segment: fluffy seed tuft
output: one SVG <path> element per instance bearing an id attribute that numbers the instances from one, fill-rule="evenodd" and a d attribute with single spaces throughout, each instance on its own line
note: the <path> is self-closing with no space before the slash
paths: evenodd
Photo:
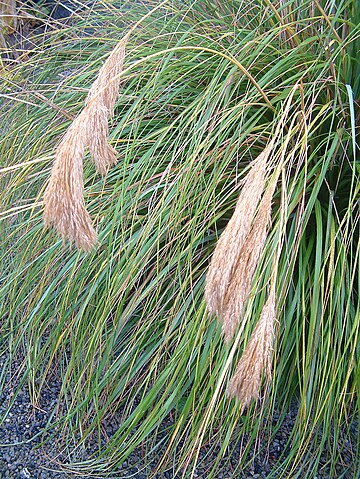
<path id="1" fill-rule="evenodd" d="M 271 371 L 273 348 L 274 327 L 276 315 L 275 308 L 275 288 L 271 288 L 271 291 L 262 311 L 260 318 L 254 330 L 238 364 L 234 375 L 228 387 L 228 393 L 229 397 L 237 397 L 241 404 L 242 409 L 247 407 L 253 399 L 257 399 L 260 391 L 262 377 L 265 376 L 268 381 L 271 379 Z"/>
<path id="2" fill-rule="evenodd" d="M 234 213 L 219 239 L 212 257 L 206 279 L 205 292 L 205 297 L 210 314 L 216 314 L 222 319 L 223 331 L 226 341 L 230 341 L 240 320 L 245 305 L 249 297 L 252 285 L 253 277 L 266 239 L 267 229 L 271 219 L 271 204 L 275 183 L 263 194 L 266 181 L 267 162 L 272 150 L 273 140 L 253 162 L 251 168 L 244 181 Z"/>
<path id="3" fill-rule="evenodd" d="M 88 149 L 98 172 L 105 175 L 109 167 L 116 163 L 116 152 L 108 142 L 108 118 L 112 115 L 119 87 L 119 75 L 122 71 L 128 34 L 117 45 L 101 69 L 97 78 L 89 91 L 84 109 L 70 126 L 57 149 L 50 179 L 44 195 L 44 222 L 46 226 L 54 226 L 63 239 L 75 243 L 76 247 L 88 251 L 95 246 L 97 239 L 97 234 L 92 225 L 91 218 L 85 207 L 83 179 L 83 165 L 82 160 L 85 150 Z"/>

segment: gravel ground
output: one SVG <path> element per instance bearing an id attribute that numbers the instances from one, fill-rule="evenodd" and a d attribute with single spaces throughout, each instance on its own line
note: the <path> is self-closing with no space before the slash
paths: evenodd
<path id="1" fill-rule="evenodd" d="M 47 442 L 43 440 L 49 437 L 49 433 L 44 433 L 44 429 L 54 408 L 57 404 L 60 387 L 60 382 L 55 378 L 48 383 L 43 391 L 41 402 L 41 409 L 35 409 L 31 403 L 27 386 L 22 386 L 15 395 L 16 381 L 8 376 L 4 380 L 13 387 L 5 386 L 0 393 L 0 479 L 88 479 L 89 476 L 83 477 L 78 475 L 62 472 L 59 463 L 62 459 L 60 452 L 52 438 Z M 295 420 L 297 412 L 294 404 L 286 418 L 267 452 L 257 458 L 241 473 L 234 473 L 240 452 L 240 444 L 236 447 L 231 456 L 225 458 L 221 465 L 221 474 L 216 477 L 220 479 L 265 479 L 271 471 L 284 449 Z M 140 447 L 124 463 L 121 469 L 112 479 L 149 479 L 152 465 L 144 462 L 143 451 Z M 354 453 L 350 443 L 345 453 L 346 465 L 339 465 L 337 471 L 339 478 L 348 479 L 356 479 L 360 476 L 355 471 L 349 472 L 349 467 L 354 459 Z M 197 477 L 206 479 L 207 475 L 205 458 L 207 454 L 214 455 L 217 451 L 209 451 L 205 447 L 200 454 L 200 461 L 197 471 Z M 311 477 L 303 475 L 304 479 L 326 479 L 330 476 L 327 468 L 319 467 L 318 473 Z M 155 475 L 156 479 L 178 479 L 170 469 L 162 474 Z M 110 437 L 117 428 L 116 421 L 104 425 L 107 433 Z M 13 399 L 13 404 L 7 415 L 6 412 L 8 405 Z M 0 359 L 0 372 L 4 366 L 4 361 Z M 20 361 L 14 365 L 14 372 L 20 365 Z M 275 414 L 273 420 L 274 424 L 278 421 Z M 93 479 L 103 479 L 93 475 Z M 246 445 L 246 436 L 242 440 Z M 85 454 L 81 459 L 87 459 Z"/>

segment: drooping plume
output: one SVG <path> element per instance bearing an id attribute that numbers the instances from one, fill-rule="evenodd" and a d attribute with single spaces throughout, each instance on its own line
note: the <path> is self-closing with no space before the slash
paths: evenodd
<path id="1" fill-rule="evenodd" d="M 85 207 L 84 198 L 83 173 L 83 166 L 82 159 L 87 141 L 87 131 L 82 132 L 82 127 L 83 121 L 81 115 L 74 120 L 57 149 L 56 155 L 49 183 L 45 191 L 44 200 L 45 207 L 43 216 L 45 225 L 49 226 L 53 225 L 64 240 L 68 239 L 75 242 L 76 246 L 87 251 L 93 247 L 97 239 L 97 235 L 92 225 L 91 218 Z"/>
<path id="2" fill-rule="evenodd" d="M 271 289 L 269 296 L 264 306 L 259 320 L 254 330 L 238 364 L 234 375 L 228 387 L 228 395 L 231 397 L 237 397 L 240 402 L 243 409 L 249 405 L 252 400 L 258 398 L 261 386 L 263 375 L 269 381 L 271 377 L 273 350 L 274 328 L 276 316 L 275 303 L 275 285 Z"/>
<path id="3" fill-rule="evenodd" d="M 275 183 L 264 193 L 267 175 L 267 165 L 273 146 L 273 140 L 252 163 L 249 172 L 245 178 L 235 210 L 228 224 L 219 239 L 212 257 L 206 279 L 205 296 L 209 313 L 219 315 L 223 325 L 223 331 L 226 341 L 230 341 L 240 320 L 244 307 L 250 294 L 254 273 L 260 257 L 266 238 L 267 230 L 271 217 L 271 204 Z"/>
<path id="4" fill-rule="evenodd" d="M 95 131 L 97 135 L 90 135 L 88 145 L 92 159 L 94 160 L 97 171 L 102 174 L 105 174 L 110 166 L 116 163 L 116 152 L 108 143 L 108 118 L 112 117 L 120 83 L 120 74 L 123 68 L 123 64 L 125 56 L 125 48 L 127 41 L 127 37 L 124 37 L 116 46 L 108 59 L 100 70 L 97 78 L 89 91 L 86 101 L 86 107 L 93 113 L 89 119 L 89 131 Z"/>
<path id="5" fill-rule="evenodd" d="M 119 77 L 122 70 L 128 33 L 118 44 L 102 67 L 97 78 L 89 91 L 84 108 L 68 129 L 57 149 L 50 179 L 44 195 L 44 221 L 46 226 L 54 226 L 63 239 L 74 243 L 77 247 L 88 251 L 96 244 L 97 234 L 92 224 L 90 216 L 85 207 L 83 179 L 83 156 L 87 148 L 99 173 L 105 174 L 110 166 L 116 163 L 116 152 L 108 142 L 108 120 L 112 115 L 118 92 L 120 79 Z"/>

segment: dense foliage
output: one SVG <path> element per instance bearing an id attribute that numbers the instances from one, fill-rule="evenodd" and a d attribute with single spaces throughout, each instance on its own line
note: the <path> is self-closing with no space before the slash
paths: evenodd
<path id="1" fill-rule="evenodd" d="M 86 9 L 65 23 L 51 22 L 40 7 L 22 7 L 39 20 L 33 36 L 3 57 L 0 73 L 0 220 L 0 352 L 8 366 L 0 375 L 3 385 L 14 358 L 23 357 L 23 368 L 16 372 L 19 383 L 27 381 L 34 405 L 41 407 L 41 394 L 51 376 L 62 382 L 51 425 L 61 429 L 73 469 L 112 473 L 140 443 L 161 469 L 172 463 L 188 478 L 194 472 L 201 448 L 207 446 L 209 477 L 216 473 L 217 459 L 240 445 L 239 469 L 273 439 L 291 406 L 298 411 L 287 446 L 272 472 L 274 477 L 308 477 L 328 462 L 331 477 L 338 477 L 336 467 L 345 462 L 350 473 L 359 474 L 360 349 L 359 290 L 359 163 L 356 129 L 360 93 L 359 34 L 360 9 L 356 0 L 329 2 L 314 0 L 188 1 L 168 1 L 140 23 L 128 42 L 115 114 L 110 123 L 110 141 L 118 153 L 118 162 L 103 179 L 95 173 L 92 164 L 85 159 L 85 201 L 100 237 L 96 249 L 86 254 L 62 242 L 51 229 L 43 230 L 42 197 L 51 169 L 55 148 L 70 123 L 83 107 L 84 98 L 106 57 L 128 29 L 158 2 L 139 4 L 103 2 L 97 9 Z M 229 346 L 225 344 L 218 321 L 207 314 L 204 299 L 205 276 L 216 242 L 232 214 L 247 167 L 272 138 L 280 121 L 284 123 L 274 146 L 272 167 L 280 161 L 283 165 L 274 198 L 271 227 L 246 310 L 247 326 Z M 263 396 L 243 412 L 240 404 L 226 396 L 227 384 L 263 306 L 274 260 L 277 264 L 277 336 L 272 384 L 264 384 Z M 71 437 L 77 442 L 98 441 L 98 453 L 88 462 L 79 462 Z M 102 434 L 102 424 L 108 420 L 118 424 L 117 432 L 109 438 Z M 343 450 L 352 447 L 352 461 L 343 461 Z"/>

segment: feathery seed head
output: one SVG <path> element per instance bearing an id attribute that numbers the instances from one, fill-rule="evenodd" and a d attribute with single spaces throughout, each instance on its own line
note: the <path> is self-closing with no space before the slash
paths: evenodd
<path id="1" fill-rule="evenodd" d="M 57 149 L 54 163 L 49 183 L 45 191 L 44 200 L 44 221 L 46 226 L 54 226 L 63 239 L 73 241 L 77 247 L 88 251 L 95 245 L 97 237 L 96 233 L 92 226 L 90 217 L 85 208 L 83 194 L 83 169 L 82 158 L 87 140 L 86 133 L 81 131 L 82 119 L 80 114 L 71 125 Z"/>
<path id="2" fill-rule="evenodd" d="M 273 145 L 273 140 L 267 147 L 253 162 L 251 168 L 244 181 L 234 213 L 219 239 L 211 260 L 206 280 L 205 297 L 210 314 L 216 314 L 221 318 L 223 325 L 223 330 L 226 341 L 230 341 L 234 333 L 250 294 L 253 278 L 266 238 L 267 227 L 271 218 L 271 203 L 274 187 L 269 188 L 261 199 L 265 187 L 267 164 Z"/>
<path id="3" fill-rule="evenodd" d="M 271 288 L 271 291 L 262 311 L 260 318 L 254 330 L 238 364 L 234 375 L 228 387 L 228 395 L 231 397 L 238 397 L 243 409 L 250 404 L 251 400 L 258 398 L 260 390 L 263 374 L 269 381 L 271 378 L 271 370 L 274 332 L 274 326 L 276 314 L 275 309 L 275 288 Z"/>
<path id="4" fill-rule="evenodd" d="M 85 150 L 88 149 L 98 172 L 105 174 L 110 166 L 116 163 L 116 153 L 107 140 L 109 131 L 108 124 L 108 118 L 112 115 L 119 87 L 119 75 L 122 71 L 126 44 L 128 36 L 125 36 L 115 48 L 101 69 L 97 78 L 89 91 L 84 109 L 70 126 L 57 149 L 50 179 L 44 195 L 44 221 L 46 226 L 53 225 L 64 240 L 74 241 L 77 247 L 88 251 L 96 245 L 97 235 L 92 225 L 91 218 L 85 207 L 83 179 L 83 167 L 82 160 Z"/>

